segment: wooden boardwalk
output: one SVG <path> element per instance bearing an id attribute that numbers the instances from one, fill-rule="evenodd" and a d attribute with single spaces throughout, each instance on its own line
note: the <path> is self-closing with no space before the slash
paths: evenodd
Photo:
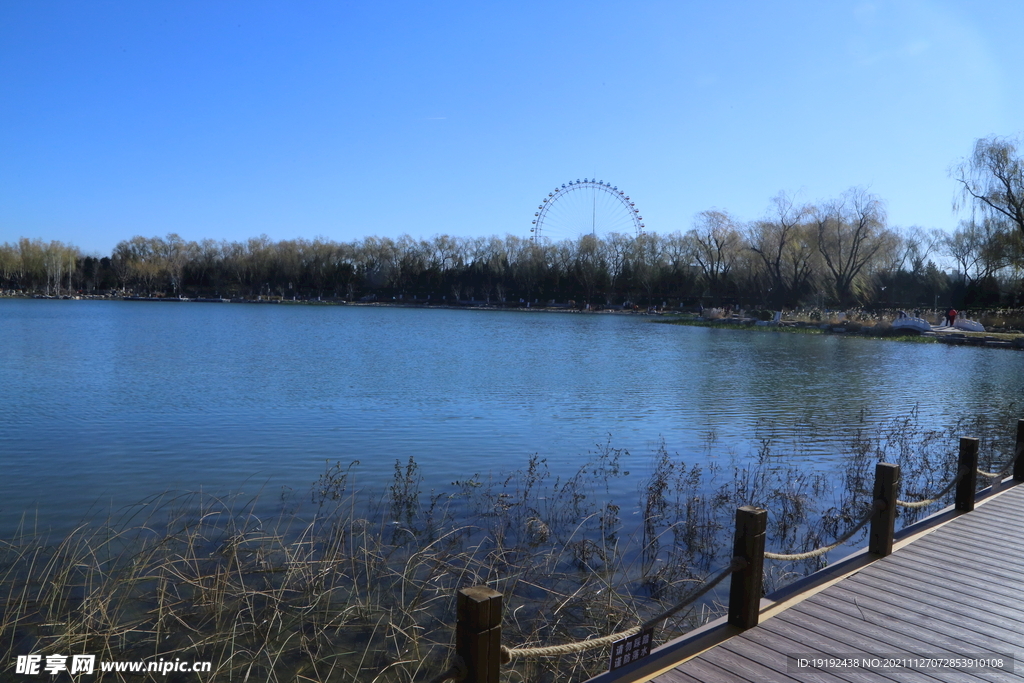
<path id="1" fill-rule="evenodd" d="M 876 682 L 953 683 L 1024 681 L 1024 484 L 997 493 L 972 512 L 964 514 L 784 610 L 763 619 L 759 625 L 734 636 L 650 680 L 662 683 Z M 791 656 L 847 660 L 868 658 L 906 660 L 948 656 L 1016 659 L 1004 670 L 967 670 L 931 665 L 901 668 L 835 666 L 824 670 L 799 669 Z"/>

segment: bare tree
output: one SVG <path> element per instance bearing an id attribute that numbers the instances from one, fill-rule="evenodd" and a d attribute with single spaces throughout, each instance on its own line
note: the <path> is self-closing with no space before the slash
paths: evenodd
<path id="1" fill-rule="evenodd" d="M 52 241 L 43 247 L 43 264 L 46 274 L 46 291 L 49 296 L 51 289 L 55 295 L 60 295 L 64 278 L 68 280 L 67 289 L 71 290 L 71 276 L 74 271 L 79 255 L 79 249 L 71 245 L 66 245 L 59 241 Z"/>
<path id="2" fill-rule="evenodd" d="M 19 286 L 22 272 L 20 256 L 16 245 L 5 243 L 0 246 L 0 279 L 5 282 L 10 283 L 18 281 Z"/>
<path id="3" fill-rule="evenodd" d="M 824 203 L 814 210 L 812 219 L 815 224 L 818 250 L 822 257 L 833 293 L 841 303 L 848 304 L 864 299 L 868 294 L 870 266 L 881 250 L 891 245 L 894 239 L 893 233 L 885 227 L 886 216 L 881 200 L 861 189 L 855 188 L 846 192 L 838 199 Z"/>
<path id="4" fill-rule="evenodd" d="M 582 234 L 572 246 L 570 252 L 572 256 L 571 270 L 583 288 L 587 303 L 592 303 L 598 289 L 607 276 L 607 269 L 603 258 L 599 239 L 594 234 Z"/>
<path id="5" fill-rule="evenodd" d="M 941 248 L 948 236 L 943 231 L 935 229 L 927 230 L 919 226 L 912 226 L 902 230 L 897 228 L 891 229 L 895 237 L 894 248 L 887 253 L 888 259 L 883 266 L 884 270 L 891 272 L 905 271 L 913 275 L 920 275 L 923 271 L 930 256 Z"/>
<path id="6" fill-rule="evenodd" d="M 797 205 L 794 199 L 783 191 L 772 199 L 772 206 L 767 217 L 752 224 L 747 234 L 748 246 L 758 257 L 768 280 L 770 292 L 768 299 L 774 306 L 795 305 L 800 294 L 810 284 L 814 270 L 815 247 L 807 220 L 814 210 L 810 205 Z"/>
<path id="7" fill-rule="evenodd" d="M 665 241 L 655 233 L 644 233 L 637 236 L 633 241 L 632 259 L 633 269 L 637 282 L 644 291 L 648 305 L 653 305 L 653 291 L 655 286 L 661 278 L 664 266 L 665 252 Z"/>
<path id="8" fill-rule="evenodd" d="M 182 292 L 182 286 L 185 270 L 189 263 L 195 260 L 199 247 L 195 242 L 185 242 L 177 233 L 170 233 L 160 244 L 164 264 L 175 294 L 180 296 Z"/>
<path id="9" fill-rule="evenodd" d="M 724 295 L 726 281 L 737 260 L 739 250 L 742 243 L 741 237 L 732 218 L 728 213 L 715 210 L 707 210 L 698 214 L 695 219 L 695 227 L 686 233 L 690 257 L 700 268 L 705 284 L 714 299 Z"/>
<path id="10" fill-rule="evenodd" d="M 1020 234 L 1024 236 L 1024 159 L 1017 155 L 1018 140 L 1000 137 L 977 139 L 973 154 L 952 168 L 951 174 L 961 185 L 961 195 L 954 200 L 954 210 L 962 209 L 963 204 L 969 202 L 991 216 L 999 216 L 1011 223 Z"/>
<path id="11" fill-rule="evenodd" d="M 625 233 L 612 232 L 603 240 L 605 247 L 606 259 L 610 282 L 613 289 L 620 280 L 629 260 L 629 255 L 633 248 L 634 237 Z M 614 292 L 608 291 L 609 296 Z"/>
<path id="12" fill-rule="evenodd" d="M 164 269 L 164 265 L 162 255 L 162 240 L 158 237 L 148 238 L 137 235 L 128 240 L 120 242 L 115 248 L 113 261 L 121 261 L 114 269 L 123 267 L 125 272 L 124 281 L 130 280 L 141 289 L 151 293 L 156 282 Z"/>
<path id="13" fill-rule="evenodd" d="M 18 245 L 18 249 L 20 261 L 20 272 L 29 288 L 36 287 L 45 280 L 46 270 L 44 261 L 45 243 L 40 239 L 31 240 L 27 238 L 20 238 Z"/>
<path id="14" fill-rule="evenodd" d="M 1019 253 L 1020 235 L 1004 220 L 999 220 L 993 217 L 987 217 L 979 223 L 974 221 L 964 221 L 944 242 L 946 254 L 955 260 L 966 284 L 975 283 L 995 275 L 1003 269 L 1011 265 Z"/>

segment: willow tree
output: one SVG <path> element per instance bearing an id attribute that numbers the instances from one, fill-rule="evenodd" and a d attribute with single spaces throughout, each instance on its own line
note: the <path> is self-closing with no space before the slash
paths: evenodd
<path id="1" fill-rule="evenodd" d="M 654 305 L 653 294 L 655 287 L 662 277 L 665 263 L 665 242 L 656 232 L 639 234 L 633 241 L 633 248 L 631 261 L 636 282 L 644 291 L 648 305 Z"/>
<path id="2" fill-rule="evenodd" d="M 964 284 L 974 284 L 994 276 L 1020 258 L 1020 235 L 1004 220 L 999 220 L 993 217 L 987 217 L 981 221 L 962 221 L 959 227 L 944 239 L 945 253 L 954 259 L 963 278 Z"/>
<path id="3" fill-rule="evenodd" d="M 570 247 L 572 258 L 571 271 L 582 287 L 587 303 L 593 303 L 598 291 L 602 289 L 608 280 L 607 262 L 603 253 L 601 240 L 593 234 L 583 234 L 574 242 L 566 242 Z"/>
<path id="4" fill-rule="evenodd" d="M 816 244 L 812 234 L 812 227 L 808 220 L 815 210 L 810 205 L 799 205 L 787 193 L 780 193 L 772 199 L 772 207 L 765 218 L 752 223 L 747 234 L 747 246 L 758 257 L 759 265 L 765 275 L 769 292 L 767 299 L 774 306 L 795 305 L 800 297 L 809 287 L 815 272 Z"/>
<path id="5" fill-rule="evenodd" d="M 698 214 L 695 219 L 695 227 L 686 233 L 689 257 L 699 266 L 704 283 L 716 303 L 725 293 L 725 287 L 731 271 L 736 265 L 742 243 L 742 239 L 733 219 L 728 213 L 715 210 L 707 210 Z"/>
<path id="6" fill-rule="evenodd" d="M 879 198 L 859 188 L 854 188 L 843 194 L 840 198 L 822 203 L 813 211 L 812 218 L 816 230 L 817 246 L 824 265 L 823 270 L 833 294 L 841 304 L 851 304 L 868 298 L 870 283 L 868 276 L 874 261 L 884 250 L 893 246 L 895 235 L 886 228 L 886 216 L 883 204 Z"/>
<path id="7" fill-rule="evenodd" d="M 974 208 L 980 208 L 983 213 L 1008 221 L 1024 237 L 1024 159 L 1017 152 L 1018 140 L 1000 137 L 977 139 L 973 154 L 952 168 L 952 175 L 961 185 L 960 195 L 954 201 L 954 209 L 959 209 L 966 203 L 972 204 Z"/>

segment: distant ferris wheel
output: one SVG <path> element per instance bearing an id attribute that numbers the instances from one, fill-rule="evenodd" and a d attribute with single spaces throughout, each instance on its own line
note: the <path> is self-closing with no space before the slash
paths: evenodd
<path id="1" fill-rule="evenodd" d="M 538 243 L 545 239 L 553 241 L 574 240 L 586 233 L 602 237 L 612 232 L 629 233 L 639 237 L 644 231 L 643 218 L 630 197 L 609 183 L 592 179 L 575 180 L 557 187 L 544 198 L 535 213 L 531 231 L 533 241 Z"/>

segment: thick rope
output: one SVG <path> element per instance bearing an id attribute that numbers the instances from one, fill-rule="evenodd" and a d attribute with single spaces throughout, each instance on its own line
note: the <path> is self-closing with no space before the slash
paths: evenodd
<path id="1" fill-rule="evenodd" d="M 868 523 L 874 515 L 876 511 L 884 508 L 885 504 L 881 499 L 876 499 L 873 503 L 870 510 L 861 521 L 842 537 L 833 543 L 814 550 L 802 553 L 788 554 L 783 554 L 764 551 L 764 557 L 768 559 L 790 561 L 797 561 L 815 558 L 833 550 L 848 541 Z"/>
<path id="2" fill-rule="evenodd" d="M 744 558 L 734 557 L 728 566 L 717 576 L 679 603 L 658 615 L 648 620 L 642 625 L 609 635 L 577 642 L 544 647 L 528 648 L 510 648 L 501 645 L 501 663 L 509 663 L 512 658 L 542 657 L 576 653 L 609 645 L 619 640 L 636 634 L 672 616 L 711 590 L 729 575 L 745 567 L 748 563 Z"/>
<path id="3" fill-rule="evenodd" d="M 979 469 L 975 472 L 980 476 L 991 479 L 1000 478 L 1004 477 L 1014 466 L 1016 462 L 1016 458 L 1012 458 L 1006 466 L 1001 470 L 997 472 L 985 472 Z"/>
<path id="4" fill-rule="evenodd" d="M 452 660 L 452 664 L 449 669 L 431 679 L 428 683 L 442 683 L 449 680 L 458 682 L 463 680 L 466 676 L 468 672 L 468 668 L 461 656 L 456 654 Z"/>
<path id="5" fill-rule="evenodd" d="M 749 564 L 747 560 L 737 556 L 732 558 L 729 565 L 720 574 L 710 581 L 705 584 L 701 589 L 690 595 L 681 602 L 658 615 L 648 620 L 640 626 L 640 631 L 655 626 L 660 622 L 671 617 L 710 591 L 728 576 L 737 571 L 744 569 Z"/>
<path id="6" fill-rule="evenodd" d="M 914 509 L 918 508 L 922 508 L 932 504 L 940 500 L 952 490 L 969 471 L 967 468 L 961 468 L 956 477 L 939 493 L 932 498 L 912 502 L 897 500 L 896 503 L 901 507 Z"/>

